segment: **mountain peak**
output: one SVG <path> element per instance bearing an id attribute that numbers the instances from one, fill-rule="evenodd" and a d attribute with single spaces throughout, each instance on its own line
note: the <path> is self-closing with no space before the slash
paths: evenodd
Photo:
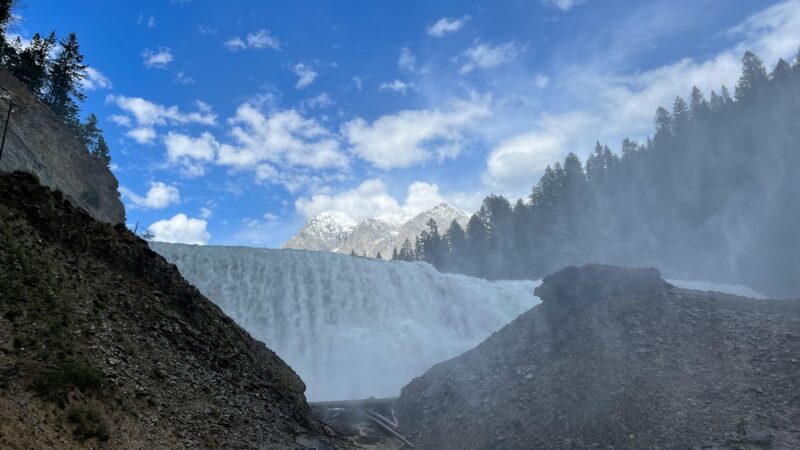
<path id="1" fill-rule="evenodd" d="M 448 228 L 454 219 L 465 226 L 470 215 L 445 203 L 441 203 L 414 216 L 398 213 L 385 213 L 375 217 L 357 222 L 344 212 L 334 210 L 318 213 L 308 219 L 305 225 L 283 247 L 287 248 L 346 253 L 353 252 L 373 257 L 380 252 L 383 257 L 388 257 L 395 247 L 399 248 L 407 238 L 412 242 L 420 233 L 428 228 L 427 222 L 433 218 L 441 230 Z"/>

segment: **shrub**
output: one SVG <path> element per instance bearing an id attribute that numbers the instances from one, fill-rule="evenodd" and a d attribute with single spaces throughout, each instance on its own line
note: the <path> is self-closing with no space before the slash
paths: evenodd
<path id="1" fill-rule="evenodd" d="M 101 441 L 106 441 L 110 437 L 107 425 L 101 413 L 95 407 L 89 406 L 84 407 L 76 407 L 70 409 L 67 416 L 68 420 L 77 425 L 73 433 L 76 437 L 82 440 L 96 438 Z"/>

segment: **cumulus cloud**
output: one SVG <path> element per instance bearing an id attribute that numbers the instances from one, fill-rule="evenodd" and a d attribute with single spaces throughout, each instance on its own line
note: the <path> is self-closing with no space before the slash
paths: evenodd
<path id="1" fill-rule="evenodd" d="M 352 152 L 380 169 L 403 168 L 425 161 L 436 155 L 439 160 L 456 157 L 462 149 L 466 131 L 477 119 L 489 115 L 489 109 L 483 102 L 458 100 L 454 102 L 448 110 L 406 110 L 383 116 L 370 123 L 358 118 L 345 123 L 342 127 L 342 134 L 347 138 Z"/>
<path id="2" fill-rule="evenodd" d="M 474 45 L 463 52 L 458 59 L 464 61 L 460 69 L 461 74 L 468 73 L 478 68 L 483 69 L 487 69 L 513 61 L 524 49 L 514 41 L 510 41 L 502 44 L 495 45 L 491 43 L 485 43 L 476 41 Z"/>
<path id="3" fill-rule="evenodd" d="M 224 144 L 220 147 L 217 163 L 235 168 L 256 170 L 260 179 L 265 181 L 277 174 L 273 164 L 282 168 L 296 166 L 317 169 L 340 169 L 347 166 L 348 158 L 342 153 L 336 136 L 315 120 L 304 116 L 294 109 L 276 111 L 266 114 L 248 103 L 239 106 L 234 117 L 229 120 L 231 127 L 230 134 L 234 141 L 232 144 Z"/>
<path id="4" fill-rule="evenodd" d="M 279 39 L 275 37 L 267 30 L 263 29 L 247 34 L 244 38 L 238 37 L 233 37 L 224 42 L 224 44 L 230 51 L 236 51 L 250 49 L 262 49 L 267 48 L 275 50 L 280 50 L 282 45 Z"/>
<path id="5" fill-rule="evenodd" d="M 103 89 L 110 89 L 112 86 L 111 80 L 99 71 L 92 67 L 86 67 L 86 77 L 81 82 L 82 89 L 89 91 Z"/>
<path id="6" fill-rule="evenodd" d="M 584 2 L 584 0 L 542 0 L 544 4 L 548 4 L 557 8 L 564 12 L 568 11 L 574 7 Z"/>
<path id="7" fill-rule="evenodd" d="M 199 136 L 195 138 L 184 134 L 170 131 L 164 138 L 164 143 L 167 153 L 167 159 L 170 164 L 181 168 L 183 175 L 189 177 L 197 177 L 205 174 L 205 165 L 213 161 L 220 145 L 210 132 L 204 132 Z"/>
<path id="8" fill-rule="evenodd" d="M 381 179 L 373 178 L 364 181 L 354 189 L 347 190 L 334 194 L 316 194 L 309 197 L 301 197 L 296 200 L 295 207 L 300 214 L 309 217 L 321 212 L 334 210 L 343 212 L 357 220 L 376 217 L 385 214 L 396 214 L 415 215 L 436 205 L 445 202 L 445 198 L 440 194 L 438 185 L 417 181 L 409 185 L 406 198 L 402 205 L 388 193 L 388 186 Z"/>
<path id="9" fill-rule="evenodd" d="M 408 90 L 413 88 L 413 84 L 402 81 L 402 80 L 397 79 L 391 82 L 384 82 L 380 84 L 378 89 L 381 91 L 391 91 L 400 93 L 404 95 L 407 94 Z"/>
<path id="10" fill-rule="evenodd" d="M 442 37 L 448 34 L 458 32 L 471 18 L 467 15 L 460 18 L 442 18 L 426 29 L 429 36 L 436 37 Z"/>
<path id="11" fill-rule="evenodd" d="M 160 47 L 156 50 L 152 50 L 147 47 L 141 54 L 145 67 L 152 68 L 163 69 L 167 67 L 174 59 L 171 49 L 168 47 Z"/>
<path id="12" fill-rule="evenodd" d="M 201 219 L 189 218 L 186 214 L 180 213 L 169 219 L 157 221 L 148 227 L 149 231 L 154 234 L 154 240 L 162 242 L 179 243 L 198 245 L 204 245 L 208 243 L 211 238 L 211 234 L 207 231 L 207 222 Z"/>
<path id="13" fill-rule="evenodd" d="M 215 125 L 217 116 L 203 103 L 204 107 L 200 107 L 201 103 L 197 103 L 199 111 L 193 112 L 183 112 L 176 106 L 163 106 L 139 97 L 129 97 L 118 95 L 108 95 L 106 98 L 106 103 L 112 103 L 127 113 L 131 114 L 136 122 L 137 126 L 146 127 L 151 127 L 155 125 L 185 125 L 190 124 Z"/>
<path id="14" fill-rule="evenodd" d="M 482 175 L 483 183 L 493 189 L 513 193 L 517 196 L 530 189 L 532 183 L 547 165 L 552 164 L 563 156 L 564 150 L 572 140 L 573 136 L 580 135 L 582 129 L 594 128 L 595 118 L 587 114 L 577 112 L 569 114 L 556 116 L 544 116 L 535 126 L 535 131 L 520 134 L 507 139 L 492 150 L 487 158 L 485 171 Z"/>
<path id="15" fill-rule="evenodd" d="M 318 74 L 317 72 L 307 65 L 303 63 L 296 63 L 292 68 L 293 72 L 297 75 L 298 79 L 295 86 L 296 89 L 302 89 L 310 85 L 317 78 Z"/>
<path id="16" fill-rule="evenodd" d="M 157 136 L 155 130 L 151 127 L 146 126 L 144 127 L 138 127 L 127 131 L 125 135 L 140 144 L 150 144 L 154 141 Z"/>
<path id="17" fill-rule="evenodd" d="M 162 209 L 172 204 L 180 202 L 180 194 L 178 188 L 161 182 L 154 181 L 150 183 L 150 188 L 145 196 L 140 196 L 124 186 L 119 188 L 122 197 L 127 199 L 132 207 L 136 208 L 151 209 Z"/>

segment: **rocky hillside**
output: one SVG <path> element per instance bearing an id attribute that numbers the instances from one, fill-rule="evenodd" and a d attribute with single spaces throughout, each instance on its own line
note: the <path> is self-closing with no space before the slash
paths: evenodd
<path id="1" fill-rule="evenodd" d="M 717 293 L 683 290 L 666 283 L 654 269 L 628 269 L 593 265 L 568 268 L 549 276 L 535 292 L 543 301 L 474 349 L 454 359 L 437 365 L 405 387 L 396 405 L 402 433 L 421 448 L 446 449 L 615 448 L 619 449 L 696 448 L 734 449 L 800 448 L 800 301 L 750 299 Z"/>
<path id="2" fill-rule="evenodd" d="M 428 220 L 433 219 L 443 234 L 455 219 L 465 228 L 470 216 L 466 213 L 443 203 L 412 217 L 395 214 L 387 214 L 357 222 L 341 211 L 329 211 L 320 213 L 310 218 L 297 234 L 284 244 L 284 248 L 344 253 L 348 254 L 354 251 L 359 255 L 365 254 L 374 258 L 379 251 L 384 259 L 390 259 L 394 248 L 400 248 L 407 238 L 413 244 L 417 236 L 423 231 L 428 229 Z"/>
<path id="3" fill-rule="evenodd" d="M 71 202 L 87 211 L 97 219 L 111 224 L 124 223 L 125 211 L 118 192 L 118 182 L 105 163 L 90 155 L 76 138 L 48 108 L 37 101 L 27 88 L 5 70 L 0 69 L 0 97 L 7 96 L 14 104 L 3 154 L 0 160 L 0 170 L 7 171 L 19 170 L 35 174 L 44 185 L 62 191 Z M 4 125 L 8 107 L 8 100 L 0 100 L 0 128 Z"/>
<path id="4" fill-rule="evenodd" d="M 0 174 L 0 449 L 60 448 L 335 448 L 341 445 L 328 441 L 318 424 L 310 418 L 302 381 L 277 355 L 251 337 L 182 278 L 177 270 L 121 225 L 113 226 L 97 221 L 65 200 L 62 194 L 41 186 L 33 176 L 21 172 Z"/>

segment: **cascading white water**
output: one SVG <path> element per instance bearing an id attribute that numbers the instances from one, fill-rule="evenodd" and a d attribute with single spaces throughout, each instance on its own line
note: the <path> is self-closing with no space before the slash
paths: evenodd
<path id="1" fill-rule="evenodd" d="M 322 252 L 152 243 L 152 248 L 177 266 L 185 278 L 256 338 L 264 342 L 288 363 L 307 384 L 307 397 L 311 400 L 350 399 L 399 395 L 400 388 L 435 364 L 471 349 L 495 331 L 539 302 L 532 292 L 538 283 L 531 281 L 504 281 L 492 282 L 460 275 L 439 273 L 429 264 L 381 261 Z"/>

